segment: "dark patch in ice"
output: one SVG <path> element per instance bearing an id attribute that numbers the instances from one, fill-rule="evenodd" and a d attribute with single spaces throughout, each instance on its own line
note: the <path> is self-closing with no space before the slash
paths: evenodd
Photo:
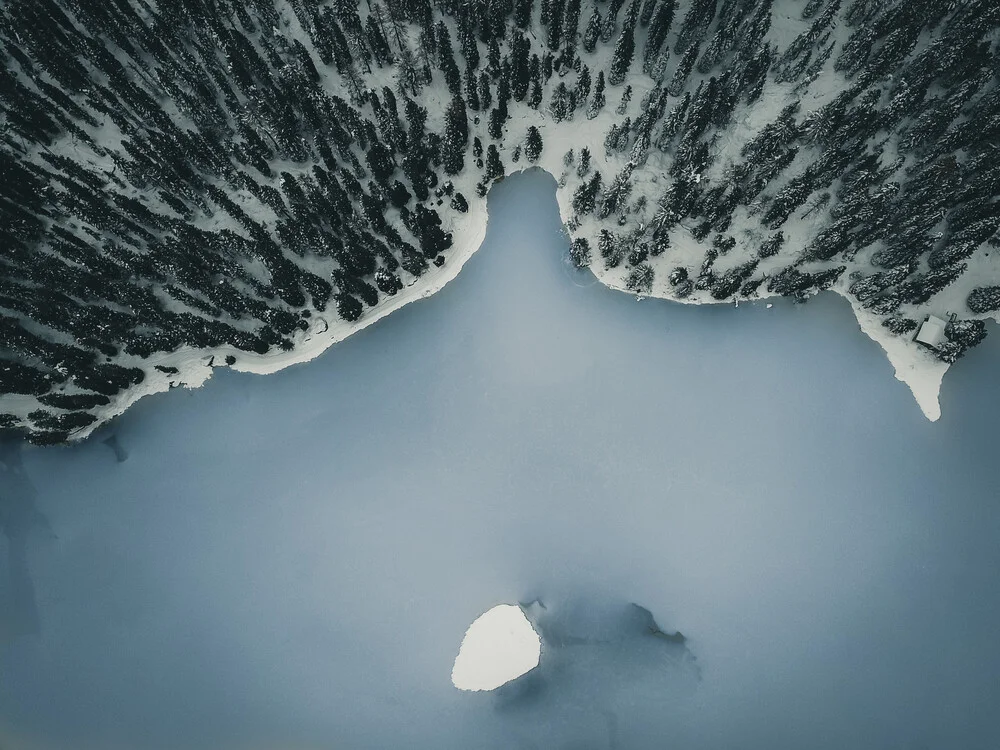
<path id="1" fill-rule="evenodd" d="M 128 452 L 121 444 L 116 433 L 111 435 L 111 436 L 103 440 L 102 443 L 112 450 L 115 456 L 117 462 L 122 463 L 128 459 Z"/>
<path id="2" fill-rule="evenodd" d="M 594 597 L 573 597 L 559 600 L 537 601 L 520 605 L 541 639 L 541 659 L 537 668 L 494 691 L 496 709 L 501 712 L 536 711 L 558 712 L 566 708 L 602 714 L 608 717 L 609 744 L 613 747 L 617 724 L 617 706 L 621 703 L 633 703 L 637 691 L 668 708 L 672 700 L 693 691 L 700 676 L 695 657 L 682 633 L 662 629 L 649 610 L 637 604 Z"/>
<path id="3" fill-rule="evenodd" d="M 0 569 L 0 646 L 26 635 L 33 635 L 40 632 L 40 621 L 33 582 L 30 575 L 27 554 L 27 542 L 33 531 L 53 536 L 48 520 L 38 509 L 36 503 L 36 491 L 25 470 L 21 458 L 21 443 L 0 442 L 0 530 L 5 538 L 5 569 Z"/>

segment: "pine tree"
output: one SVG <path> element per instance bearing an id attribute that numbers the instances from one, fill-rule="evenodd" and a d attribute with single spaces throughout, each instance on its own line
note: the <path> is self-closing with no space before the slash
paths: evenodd
<path id="1" fill-rule="evenodd" d="M 668 50 L 662 50 L 654 59 L 644 58 L 643 67 L 645 72 L 657 83 L 662 83 L 665 75 L 670 56 Z"/>
<path id="2" fill-rule="evenodd" d="M 499 107 L 490 110 L 488 125 L 488 130 L 490 137 L 496 140 L 501 140 L 503 133 L 503 126 L 505 119 Z"/>
<path id="3" fill-rule="evenodd" d="M 599 71 L 595 86 L 594 93 L 587 111 L 587 115 L 588 119 L 593 119 L 603 108 L 605 104 L 605 97 L 604 93 L 605 85 L 603 71 Z"/>
<path id="4" fill-rule="evenodd" d="M 634 54 L 634 33 L 632 27 L 626 24 L 623 29 L 615 48 L 611 63 L 608 81 L 609 85 L 619 85 L 624 81 L 628 73 Z"/>
<path id="5" fill-rule="evenodd" d="M 631 100 L 632 94 L 632 88 L 630 84 L 624 89 L 619 106 L 616 109 L 617 114 L 622 115 L 625 113 Z"/>
<path id="6" fill-rule="evenodd" d="M 450 175 L 458 174 L 464 167 L 464 157 L 468 142 L 469 132 L 466 105 L 460 96 L 455 96 L 452 100 L 446 112 L 445 119 L 445 132 L 442 145 L 443 149 L 442 159 L 445 172 Z"/>
<path id="7" fill-rule="evenodd" d="M 538 57 L 529 58 L 530 44 L 523 35 L 516 33 L 513 38 L 510 58 L 511 62 L 510 73 L 510 86 L 513 97 L 518 101 L 522 101 L 529 92 L 532 76 L 532 64 Z"/>
<path id="8" fill-rule="evenodd" d="M 522 29 L 526 29 L 530 25 L 534 0 L 514 0 L 514 8 L 513 15 L 515 24 Z M 546 1 L 542 0 L 543 4 Z"/>
<path id="9" fill-rule="evenodd" d="M 613 213 L 625 210 L 625 203 L 632 190 L 631 173 L 631 166 L 627 166 L 615 178 L 602 195 L 601 202 L 598 213 L 598 218 L 605 219 Z"/>
<path id="10" fill-rule="evenodd" d="M 672 96 L 680 96 L 686 85 L 687 81 L 698 55 L 698 45 L 688 48 L 678 65 L 667 87 L 667 92 Z"/>
<path id="11" fill-rule="evenodd" d="M 385 183 L 395 170 L 395 164 L 391 150 L 380 142 L 376 141 L 369 145 L 369 149 L 366 153 L 366 160 L 370 167 L 375 178 L 381 183 Z"/>
<path id="12" fill-rule="evenodd" d="M 554 59 L 552 53 L 546 53 L 542 59 L 541 64 L 541 78 L 539 79 L 542 84 L 547 83 L 553 74 L 554 70 Z"/>
<path id="13" fill-rule="evenodd" d="M 478 84 L 478 97 L 481 111 L 489 110 L 492 103 L 492 97 L 488 73 L 482 72 L 479 77 Z"/>
<path id="14" fill-rule="evenodd" d="M 360 318 L 363 311 L 363 307 L 360 301 L 351 295 L 343 292 L 334 295 L 338 314 L 343 320 L 350 322 L 356 321 Z"/>
<path id="15" fill-rule="evenodd" d="M 509 82 L 509 76 L 505 68 L 497 78 L 497 107 L 502 113 L 505 120 L 508 115 L 508 105 L 511 98 L 511 92 Z"/>
<path id="16" fill-rule="evenodd" d="M 444 75 L 446 83 L 453 96 L 459 96 L 461 92 L 461 75 L 455 61 L 449 32 L 443 21 L 438 21 L 435 28 L 439 65 Z"/>
<path id="17" fill-rule="evenodd" d="M 692 0 L 688 12 L 685 16 L 674 49 L 675 54 L 681 54 L 686 52 L 693 46 L 700 44 L 715 15 L 718 0 Z"/>
<path id="18" fill-rule="evenodd" d="M 600 36 L 602 25 L 602 18 L 599 10 L 595 4 L 583 37 L 583 48 L 588 53 L 593 53 L 596 47 L 596 43 Z"/>
<path id="19" fill-rule="evenodd" d="M 591 252 L 589 242 L 584 238 L 574 238 L 571 244 L 570 251 L 570 257 L 572 261 L 577 268 L 583 268 L 590 265 L 591 261 Z"/>
<path id="20" fill-rule="evenodd" d="M 549 111 L 551 115 L 556 122 L 560 122 L 570 115 L 572 110 L 570 98 L 570 94 L 564 83 L 560 81 L 553 91 L 549 106 Z"/>
<path id="21" fill-rule="evenodd" d="M 479 64 L 480 56 L 474 28 L 475 24 L 471 19 L 469 11 L 465 11 L 458 16 L 459 34 L 463 54 L 468 69 L 475 70 Z"/>
<path id="22" fill-rule="evenodd" d="M 569 49 L 575 49 L 577 42 L 578 30 L 581 11 L 581 0 L 567 0 L 563 25 L 562 42 Z"/>
<path id="23" fill-rule="evenodd" d="M 505 176 L 505 171 L 498 151 L 495 145 L 490 144 L 487 151 L 485 179 L 488 181 L 499 179 Z"/>
<path id="24" fill-rule="evenodd" d="M 677 5 L 676 0 L 660 0 L 654 12 L 648 29 L 646 45 L 644 51 L 644 65 L 648 65 L 658 57 L 671 28 Z"/>
<path id="25" fill-rule="evenodd" d="M 479 98 L 479 90 L 478 79 L 473 69 L 469 66 L 466 71 L 465 80 L 465 86 L 466 98 L 468 102 L 468 107 L 474 111 L 478 111 L 482 108 Z"/>
<path id="26" fill-rule="evenodd" d="M 495 76 L 501 64 L 501 57 L 498 38 L 493 36 L 488 42 L 487 69 L 490 74 Z M 505 22 L 502 28 L 506 30 Z"/>
<path id="27" fill-rule="evenodd" d="M 573 209 L 576 214 L 583 215 L 589 214 L 593 212 L 595 208 L 597 195 L 599 194 L 601 187 L 601 176 L 599 171 L 595 171 L 591 179 L 581 184 L 574 193 L 573 202 Z"/>
<path id="28" fill-rule="evenodd" d="M 381 27 L 376 20 L 376 13 L 371 13 L 366 20 L 366 33 L 369 45 L 378 64 L 381 66 L 393 63 L 393 55 L 389 44 Z"/>
<path id="29" fill-rule="evenodd" d="M 527 102 L 528 106 L 533 109 L 537 109 L 542 100 L 543 93 L 542 92 L 542 87 L 538 81 L 534 81 L 532 84 L 531 93 Z"/>
<path id="30" fill-rule="evenodd" d="M 532 125 L 528 129 L 524 145 L 524 153 L 526 158 L 531 162 L 537 161 L 541 153 L 543 146 L 541 135 L 537 127 Z"/>
<path id="31" fill-rule="evenodd" d="M 398 89 L 402 92 L 409 92 L 412 97 L 418 97 L 424 83 L 423 75 L 419 67 L 416 57 L 405 43 L 400 48 L 397 64 L 397 78 Z"/>
<path id="32" fill-rule="evenodd" d="M 375 274 L 375 280 L 377 288 L 382 292 L 390 296 L 394 295 L 403 288 L 402 281 L 395 274 L 383 267 L 379 267 Z"/>
<path id="33" fill-rule="evenodd" d="M 609 269 L 619 266 L 624 257 L 625 253 L 623 245 L 619 238 L 614 235 L 607 229 L 602 229 L 600 233 L 598 246 L 600 254 L 605 261 L 605 268 Z"/>
<path id="34" fill-rule="evenodd" d="M 591 75 L 588 67 L 584 65 L 581 70 L 578 77 L 574 92 L 575 96 L 574 103 L 575 107 L 581 107 L 587 100 L 590 94 L 591 88 Z"/>
<path id="35" fill-rule="evenodd" d="M 658 0 L 644 0 L 639 19 L 639 23 L 642 28 L 648 27 L 652 18 L 654 9 L 655 10 Z"/>
<path id="36" fill-rule="evenodd" d="M 670 248 L 670 241 L 669 232 L 665 231 L 656 231 L 653 236 L 653 240 L 650 247 L 650 256 L 657 257 L 661 255 Z"/>

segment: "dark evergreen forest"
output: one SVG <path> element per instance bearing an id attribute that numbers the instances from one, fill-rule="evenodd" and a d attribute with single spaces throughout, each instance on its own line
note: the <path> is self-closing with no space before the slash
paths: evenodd
<path id="1" fill-rule="evenodd" d="M 799 299 L 835 287 L 880 319 L 888 334 L 911 337 L 927 313 L 948 314 L 947 341 L 933 354 L 951 363 L 986 336 L 983 318 L 1000 310 L 1000 209 L 1000 3 L 985 0 L 367 0 L 8 0 L 0 14 L 0 430 L 23 432 L 38 443 L 62 442 L 100 423 L 130 388 L 177 373 L 166 354 L 193 347 L 231 365 L 241 353 L 289 351 L 320 316 L 350 322 L 450 261 L 454 228 L 481 203 L 492 181 L 536 163 L 556 174 L 565 198 L 573 261 L 613 274 L 635 293 L 715 301 L 779 294 Z"/>

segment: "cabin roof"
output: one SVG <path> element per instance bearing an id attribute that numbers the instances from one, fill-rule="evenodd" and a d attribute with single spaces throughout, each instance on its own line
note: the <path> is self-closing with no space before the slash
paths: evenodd
<path id="1" fill-rule="evenodd" d="M 929 315 L 918 331 L 915 339 L 916 341 L 932 348 L 937 349 L 947 341 L 945 334 L 946 321 L 933 315 Z"/>

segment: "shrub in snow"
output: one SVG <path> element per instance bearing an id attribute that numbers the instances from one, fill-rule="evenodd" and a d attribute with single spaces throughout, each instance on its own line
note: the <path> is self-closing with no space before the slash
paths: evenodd
<path id="1" fill-rule="evenodd" d="M 937 353 L 938 357 L 947 363 L 953 363 L 963 356 L 966 351 L 982 342 L 987 334 L 985 322 L 981 320 L 960 320 L 947 323 L 945 332 L 948 342 L 940 347 Z"/>
<path id="2" fill-rule="evenodd" d="M 648 294 L 652 289 L 652 285 L 654 277 L 654 272 L 651 266 L 647 263 L 643 263 L 632 270 L 629 274 L 626 280 L 626 285 L 629 290 L 639 293 Z"/>
<path id="3" fill-rule="evenodd" d="M 469 207 L 466 199 L 460 192 L 456 192 L 450 203 L 451 208 L 462 213 L 466 213 Z"/>
<path id="4" fill-rule="evenodd" d="M 898 335 L 904 335 L 917 329 L 917 322 L 909 318 L 899 317 L 894 316 L 885 319 L 881 324 L 892 333 Z"/>
<path id="5" fill-rule="evenodd" d="M 982 314 L 1000 310 L 1000 286 L 991 286 L 989 287 L 980 287 L 973 290 L 967 298 L 967 306 L 973 313 Z"/>
<path id="6" fill-rule="evenodd" d="M 571 242 L 570 252 L 570 256 L 573 262 L 577 267 L 582 268 L 590 265 L 591 261 L 591 253 L 589 241 L 584 238 L 576 238 Z"/>
<path id="7" fill-rule="evenodd" d="M 338 315 L 345 321 L 352 322 L 358 319 L 361 315 L 363 308 L 361 302 L 350 294 L 344 293 L 337 293 L 335 297 Z"/>
<path id="8" fill-rule="evenodd" d="M 692 292 L 694 288 L 694 284 L 690 279 L 686 279 L 675 286 L 674 292 L 677 297 L 681 299 L 688 297 Z"/>

